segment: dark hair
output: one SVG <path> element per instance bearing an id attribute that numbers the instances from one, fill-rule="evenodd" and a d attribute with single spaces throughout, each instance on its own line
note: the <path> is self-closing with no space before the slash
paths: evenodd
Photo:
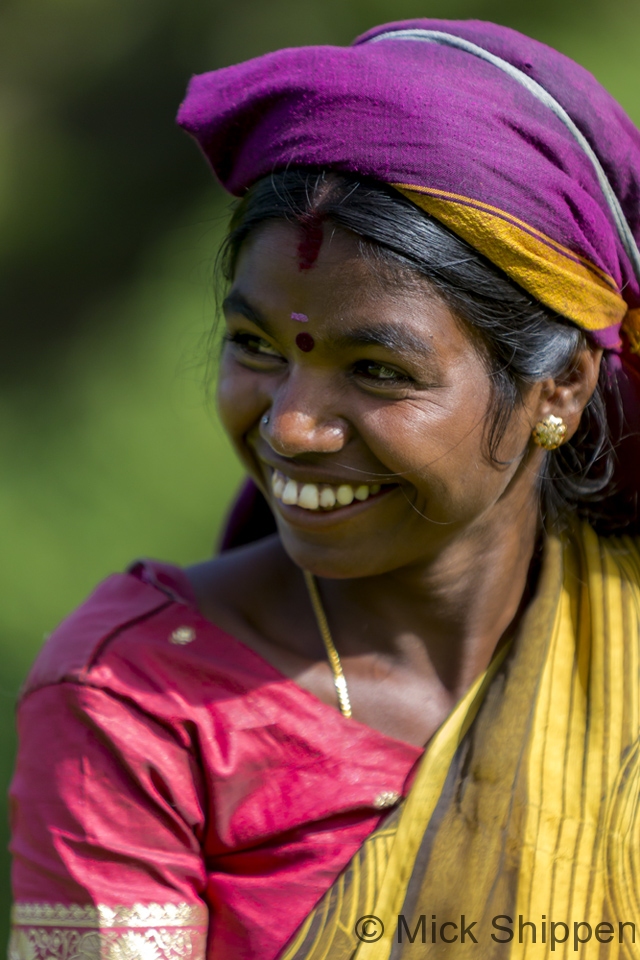
<path id="1" fill-rule="evenodd" d="M 513 410 L 520 403 L 527 385 L 548 377 L 558 377 L 570 370 L 579 351 L 589 344 L 585 332 L 540 303 L 462 239 L 388 185 L 353 175 L 305 169 L 290 169 L 262 179 L 251 187 L 236 207 L 221 255 L 223 275 L 231 281 L 240 249 L 246 238 L 260 225 L 268 221 L 285 220 L 310 229 L 325 221 L 348 230 L 360 238 L 363 255 L 426 278 L 460 319 L 480 334 L 493 382 L 492 414 L 488 429 L 488 453 L 497 463 L 497 450 Z M 547 454 L 541 480 L 541 506 L 545 519 L 555 521 L 570 509 L 601 527 L 605 519 L 600 505 L 614 472 L 613 450 L 609 437 L 604 392 L 608 384 L 604 365 L 595 391 L 584 411 L 579 428 L 571 440 Z"/>

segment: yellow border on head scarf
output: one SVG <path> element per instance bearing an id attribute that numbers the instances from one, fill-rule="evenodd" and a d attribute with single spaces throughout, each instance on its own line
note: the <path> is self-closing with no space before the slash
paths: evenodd
<path id="1" fill-rule="evenodd" d="M 416 185 L 392 184 L 404 196 L 448 227 L 502 270 L 512 279 L 542 303 L 587 331 L 601 330 L 622 323 L 628 308 L 613 279 L 596 266 L 507 212 L 467 197 Z"/>

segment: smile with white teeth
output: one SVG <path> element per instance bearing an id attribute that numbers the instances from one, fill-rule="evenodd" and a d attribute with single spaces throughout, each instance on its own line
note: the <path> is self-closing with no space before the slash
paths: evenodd
<path id="1" fill-rule="evenodd" d="M 364 501 L 380 492 L 381 484 L 362 484 L 355 486 L 348 484 L 342 484 L 335 486 L 326 484 L 304 483 L 299 483 L 289 478 L 278 471 L 274 469 L 271 479 L 272 490 L 275 497 L 287 505 L 294 505 L 310 511 L 329 510 L 333 511 L 349 505 L 354 501 Z"/>

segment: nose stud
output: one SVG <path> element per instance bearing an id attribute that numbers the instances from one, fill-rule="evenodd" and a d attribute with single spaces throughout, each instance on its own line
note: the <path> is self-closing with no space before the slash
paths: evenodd
<path id="1" fill-rule="evenodd" d="M 267 425 L 269 422 L 269 415 L 267 414 L 263 416 L 261 421 L 263 425 Z"/>

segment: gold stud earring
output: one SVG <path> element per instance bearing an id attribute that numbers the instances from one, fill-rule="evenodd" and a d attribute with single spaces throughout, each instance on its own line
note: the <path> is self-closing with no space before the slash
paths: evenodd
<path id="1" fill-rule="evenodd" d="M 547 450 L 553 450 L 559 447 L 563 443 L 567 428 L 562 418 L 552 415 L 550 415 L 537 423 L 532 432 L 532 440 L 539 446 Z"/>

